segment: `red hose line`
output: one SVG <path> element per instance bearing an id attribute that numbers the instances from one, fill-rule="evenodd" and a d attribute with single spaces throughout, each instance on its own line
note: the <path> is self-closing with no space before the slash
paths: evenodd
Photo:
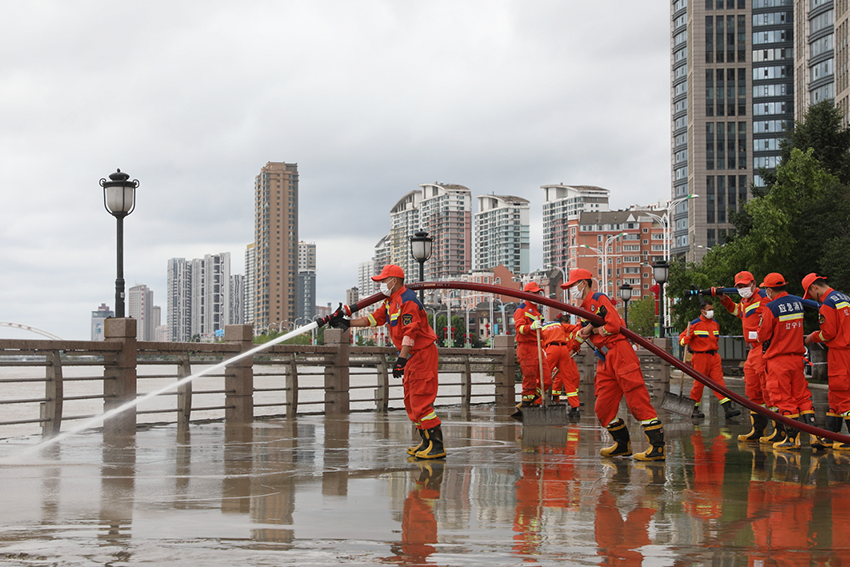
<path id="1" fill-rule="evenodd" d="M 645 348 L 672 366 L 684 372 L 713 390 L 720 393 L 752 411 L 762 414 L 769 418 L 805 432 L 844 443 L 850 444 L 850 436 L 829 431 L 794 420 L 763 407 L 715 382 L 708 377 L 674 357 L 650 341 L 636 334 L 623 326 L 620 332 L 631 341 Z M 413 290 L 428 289 L 460 289 L 483 292 L 498 295 L 504 295 L 545 305 L 573 314 L 597 324 L 604 324 L 603 319 L 597 315 L 568 304 L 542 296 L 506 287 L 488 284 L 452 281 L 446 282 L 429 282 L 405 283 L 406 287 Z M 383 294 L 379 293 L 362 300 L 352 307 L 352 311 L 359 310 L 384 298 Z"/>

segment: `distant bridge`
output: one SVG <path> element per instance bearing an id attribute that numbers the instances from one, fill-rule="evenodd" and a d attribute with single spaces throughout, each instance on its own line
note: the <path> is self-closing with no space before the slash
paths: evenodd
<path id="1" fill-rule="evenodd" d="M 10 322 L 6 322 L 0 321 L 0 327 L 7 327 L 20 329 L 41 335 L 54 340 L 63 340 L 61 337 L 40 329 L 26 325 Z"/>

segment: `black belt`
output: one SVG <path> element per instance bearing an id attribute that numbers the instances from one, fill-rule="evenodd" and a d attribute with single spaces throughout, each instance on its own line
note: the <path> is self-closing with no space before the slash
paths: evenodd
<path id="1" fill-rule="evenodd" d="M 568 343 L 560 342 L 553 342 L 548 344 L 551 346 L 553 345 L 556 346 L 568 346 Z"/>
<path id="2" fill-rule="evenodd" d="M 707 351 L 691 351 L 695 354 L 708 354 L 713 355 L 717 353 L 717 351 L 715 350 L 711 350 Z"/>

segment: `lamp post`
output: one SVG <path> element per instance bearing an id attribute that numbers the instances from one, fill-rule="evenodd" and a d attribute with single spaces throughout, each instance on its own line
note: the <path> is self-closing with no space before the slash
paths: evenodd
<path id="1" fill-rule="evenodd" d="M 661 224 L 663 230 L 664 240 L 664 260 L 669 262 L 670 258 L 670 251 L 672 247 L 672 240 L 673 226 L 672 228 L 673 211 L 678 205 L 688 200 L 699 197 L 697 194 L 689 194 L 689 195 L 679 198 L 673 200 L 668 203 L 665 214 L 661 216 L 646 212 L 642 213 L 652 218 Z"/>
<path id="2" fill-rule="evenodd" d="M 581 246 L 594 252 L 601 257 L 603 264 L 603 275 L 601 283 L 601 290 L 605 295 L 609 295 L 608 290 L 608 276 L 607 272 L 608 268 L 608 248 L 613 242 L 615 240 L 627 234 L 625 231 L 617 234 L 609 236 L 605 241 L 604 245 L 601 251 L 598 249 L 582 244 Z"/>
<path id="3" fill-rule="evenodd" d="M 665 260 L 661 260 L 652 265 L 653 269 L 654 277 L 659 286 L 660 319 L 659 332 L 659 338 L 664 338 L 665 315 L 665 311 L 664 285 L 668 279 L 669 273 L 669 266 Z"/>
<path id="4" fill-rule="evenodd" d="M 632 296 L 632 287 L 629 283 L 625 283 L 620 286 L 619 291 L 620 298 L 624 301 L 624 311 L 625 325 L 628 329 L 628 304 Z"/>
<path id="5" fill-rule="evenodd" d="M 410 236 L 411 253 L 413 257 L 419 264 L 419 278 L 420 282 L 424 281 L 424 264 L 431 256 L 433 248 L 433 238 L 429 236 L 427 232 L 423 231 L 417 231 L 414 236 Z M 419 289 L 419 300 L 424 306 L 424 290 Z"/>
<path id="6" fill-rule="evenodd" d="M 100 179 L 99 184 L 103 188 L 104 200 L 104 205 L 107 211 L 117 219 L 117 275 L 115 285 L 116 294 L 115 299 L 115 318 L 123 318 L 125 314 L 125 282 L 123 274 L 123 219 L 134 211 L 135 205 L 135 191 L 139 184 L 138 180 L 129 181 L 129 175 L 118 170 L 109 175 L 109 181 L 103 178 Z"/>

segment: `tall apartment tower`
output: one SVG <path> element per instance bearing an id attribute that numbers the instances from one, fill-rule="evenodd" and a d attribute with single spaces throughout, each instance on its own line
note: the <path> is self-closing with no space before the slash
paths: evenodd
<path id="1" fill-rule="evenodd" d="M 192 320 L 191 315 L 191 263 L 182 258 L 173 258 L 168 260 L 167 271 L 166 323 L 168 330 L 168 341 L 173 342 L 189 342 L 192 336 L 191 327 Z"/>
<path id="2" fill-rule="evenodd" d="M 389 263 L 398 265 L 404 270 L 405 274 L 416 274 L 418 280 L 418 264 L 411 254 L 409 238 L 422 228 L 420 213 L 420 208 L 423 195 L 422 190 L 415 190 L 408 193 L 393 206 L 390 212 L 391 229 L 387 243 L 390 251 L 390 259 Z M 382 269 L 383 265 L 377 266 L 378 270 Z"/>
<path id="3" fill-rule="evenodd" d="M 358 270 L 357 287 L 359 295 L 364 298 L 372 295 L 378 291 L 378 285 L 370 278 L 380 272 L 376 268 L 376 262 L 374 258 L 366 262 L 362 262 L 358 264 Z"/>
<path id="4" fill-rule="evenodd" d="M 137 340 L 146 341 L 150 341 L 154 340 L 154 333 L 155 327 L 153 306 L 153 291 L 145 285 L 137 285 L 130 288 L 128 294 L 128 312 L 130 317 L 137 320 Z"/>
<path id="5" fill-rule="evenodd" d="M 255 267 L 255 246 L 253 242 L 246 246 L 245 257 L 245 273 L 243 297 L 243 322 L 246 324 L 252 324 L 254 319 L 254 314 Z"/>
<path id="6" fill-rule="evenodd" d="M 700 197 L 678 202 L 672 212 L 673 235 L 671 254 L 692 261 L 700 260 L 708 248 L 723 242 L 726 235 L 732 228 L 729 212 L 740 208 L 748 198 L 751 183 L 761 184 L 757 168 L 774 168 L 780 154 L 778 144 L 793 115 L 793 0 L 674 0 L 671 5 L 671 90 L 672 182 L 671 201 L 695 194 Z"/>
<path id="7" fill-rule="evenodd" d="M 425 264 L 425 278 L 429 281 L 434 281 L 464 274 L 472 269 L 472 244 L 471 191 L 462 185 L 433 183 L 420 185 L 423 193 L 420 209 L 420 220 L 421 228 L 434 238 L 432 256 Z M 407 257 L 411 256 L 408 242 L 407 247 Z"/>
<path id="8" fill-rule="evenodd" d="M 245 276 L 240 274 L 231 275 L 230 284 L 230 311 L 229 324 L 233 325 L 245 323 L 244 306 L 245 308 Z"/>
<path id="9" fill-rule="evenodd" d="M 297 312 L 298 198 L 299 178 L 297 164 L 280 162 L 267 162 L 255 179 L 255 240 L 253 320 L 255 328 L 266 328 L 269 324 L 295 320 Z"/>
<path id="10" fill-rule="evenodd" d="M 308 322 L 314 319 L 316 315 L 316 243 L 298 242 L 298 319 L 302 319 Z"/>
<path id="11" fill-rule="evenodd" d="M 203 259 L 192 260 L 192 322 L 193 334 L 199 334 L 205 338 L 215 337 L 217 331 L 223 331 L 225 326 L 230 323 L 230 253 L 206 254 Z"/>
<path id="12" fill-rule="evenodd" d="M 543 209 L 543 264 L 547 267 L 558 267 L 567 271 L 570 259 L 570 246 L 575 244 L 575 234 L 570 235 L 568 228 L 569 220 L 577 218 L 583 212 L 607 212 L 609 208 L 609 190 L 601 187 L 557 184 L 540 186 L 545 191 Z"/>
<path id="13" fill-rule="evenodd" d="M 828 99 L 833 99 L 836 106 L 841 109 L 846 121 L 850 113 L 850 80 L 850 69 L 848 59 L 848 21 L 850 14 L 847 1 L 819 0 L 794 0 L 794 22 L 795 58 L 794 62 L 795 84 L 795 120 L 802 120 L 809 106 Z"/>
<path id="14" fill-rule="evenodd" d="M 530 268 L 530 244 L 529 201 L 521 197 L 509 196 L 483 195 L 477 196 L 478 204 L 478 211 L 475 215 L 475 270 L 491 270 L 502 264 L 515 274 L 528 273 Z"/>

